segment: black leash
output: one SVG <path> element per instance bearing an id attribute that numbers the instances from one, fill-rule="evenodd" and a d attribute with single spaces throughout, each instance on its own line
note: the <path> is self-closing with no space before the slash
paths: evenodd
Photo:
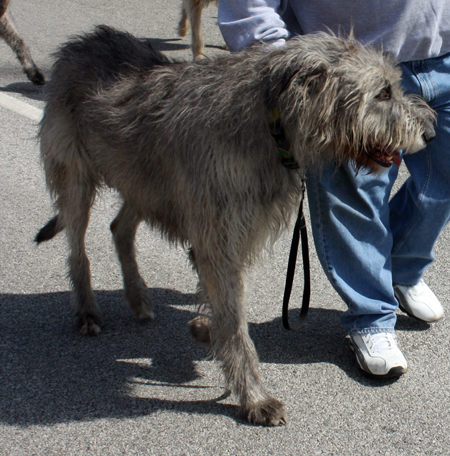
<path id="1" fill-rule="evenodd" d="M 303 210 L 303 204 L 305 197 L 305 182 L 302 178 L 302 192 L 298 216 L 294 229 L 287 270 L 282 312 L 282 320 L 284 328 L 288 330 L 297 330 L 304 322 L 307 316 L 309 306 L 311 290 L 310 281 L 310 273 L 309 252 L 306 225 Z M 304 287 L 301 311 L 297 321 L 292 327 L 289 323 L 288 310 L 289 304 L 295 272 L 298 251 L 298 247 L 300 238 L 302 243 L 302 254 L 304 273 Z M 289 144 L 284 134 L 278 110 L 275 108 L 270 110 L 270 131 L 277 144 L 281 157 L 281 161 L 284 166 L 290 169 L 298 169 L 299 165 L 292 156 L 289 151 Z"/>
<path id="2" fill-rule="evenodd" d="M 305 197 L 305 181 L 302 179 L 302 194 L 298 216 L 295 224 L 291 246 L 287 270 L 282 312 L 282 322 L 285 329 L 290 330 L 297 330 L 304 322 L 308 313 L 311 292 L 310 279 L 310 273 L 309 252 L 307 234 L 307 230 L 303 210 L 303 204 Z M 289 322 L 288 310 L 290 297 L 294 278 L 300 237 L 302 245 L 302 256 L 304 272 L 304 284 L 302 304 L 300 314 L 295 324 L 291 326 Z"/>

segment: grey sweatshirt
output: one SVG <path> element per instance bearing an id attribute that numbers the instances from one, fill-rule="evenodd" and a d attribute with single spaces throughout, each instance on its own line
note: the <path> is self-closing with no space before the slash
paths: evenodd
<path id="1" fill-rule="evenodd" d="M 425 59 L 440 56 L 450 52 L 450 0 L 220 0 L 218 22 L 226 43 L 231 51 L 238 51 L 257 41 L 262 41 L 276 45 L 281 45 L 293 35 L 311 33 L 330 30 L 336 33 L 347 34 L 352 28 L 356 38 L 366 44 L 382 45 L 384 50 L 390 53 L 400 62 Z"/>

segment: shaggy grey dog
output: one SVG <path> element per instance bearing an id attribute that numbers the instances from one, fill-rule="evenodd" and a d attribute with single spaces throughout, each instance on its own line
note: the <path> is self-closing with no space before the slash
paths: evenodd
<path id="1" fill-rule="evenodd" d="M 311 167 L 354 160 L 356 167 L 371 167 L 375 172 L 397 160 L 400 147 L 409 152 L 420 150 L 433 135 L 433 112 L 418 98 L 404 94 L 400 85 L 400 72 L 390 58 L 355 41 L 321 34 L 293 39 L 280 49 L 256 48 L 212 60 L 176 63 L 152 49 L 149 43 L 104 26 L 85 36 L 74 38 L 59 50 L 48 90 L 48 98 L 40 128 L 41 152 L 48 187 L 55 200 L 57 214 L 37 235 L 36 242 L 46 241 L 65 228 L 69 245 L 69 274 L 75 294 L 75 321 L 83 334 L 99 334 L 102 320 L 91 288 L 89 262 L 83 244 L 91 206 L 99 189 L 104 185 L 117 190 L 123 199 L 122 208 L 110 226 L 122 269 L 126 299 L 138 318 L 153 318 L 153 307 L 146 284 L 138 272 L 134 248 L 135 233 L 141 220 L 163 233 L 169 241 L 185 246 L 199 278 L 200 295 L 208 312 L 191 323 L 192 332 L 201 341 L 209 344 L 222 366 L 227 382 L 239 398 L 241 415 L 255 424 L 277 425 L 285 421 L 283 405 L 264 390 L 259 379 L 257 354 L 248 333 L 244 304 L 244 270 L 287 225 L 300 197 L 302 172 Z M 270 131 L 270 116 L 278 110 L 280 125 L 299 170 L 288 169 L 281 164 L 280 151 Z"/>
<path id="2" fill-rule="evenodd" d="M 36 85 L 41 85 L 45 83 L 45 78 L 32 59 L 31 53 L 24 41 L 17 32 L 9 19 L 7 11 L 9 6 L 10 0 L 0 0 L 0 38 L 3 38 L 6 42 L 16 54 L 28 79 Z"/>

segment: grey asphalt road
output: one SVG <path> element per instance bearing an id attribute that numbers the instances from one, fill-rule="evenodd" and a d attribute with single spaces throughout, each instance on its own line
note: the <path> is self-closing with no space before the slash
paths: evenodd
<path id="1" fill-rule="evenodd" d="M 249 273 L 248 314 L 250 331 L 261 358 L 261 373 L 268 390 L 285 403 L 288 416 L 287 426 L 269 429 L 251 426 L 237 418 L 236 398 L 226 395 L 219 368 L 203 349 L 194 345 L 185 325 L 195 314 L 194 296 L 196 281 L 183 251 L 167 244 L 143 226 L 138 233 L 139 264 L 153 295 L 157 317 L 153 323 L 137 322 L 123 302 L 121 278 L 108 227 L 120 204 L 113 192 L 104 192 L 95 205 L 87 240 L 95 292 L 105 317 L 105 328 L 98 338 L 80 336 L 72 327 L 69 286 L 65 266 L 66 248 L 64 234 L 38 248 L 31 242 L 36 232 L 53 214 L 39 163 L 36 121 L 0 106 L 0 454 L 9 455 L 340 455 L 450 455 L 449 318 L 431 326 L 398 314 L 398 340 L 409 362 L 409 372 L 398 380 L 375 381 L 361 374 L 347 345 L 339 317 L 346 308 L 325 279 L 312 249 L 312 298 L 310 314 L 304 328 L 290 334 L 281 327 L 280 313 L 290 234 L 284 235 L 270 254 Z M 155 46 L 175 58 L 190 58 L 189 38 L 180 40 L 176 34 L 180 0 L 12 0 L 12 15 L 17 28 L 31 47 L 35 60 L 47 76 L 52 63 L 51 54 L 68 36 L 90 30 L 96 24 L 105 23 L 151 39 Z M 0 93 L 40 109 L 44 106 L 45 88 L 35 88 L 25 78 L 11 50 L 0 41 Z M 436 247 L 437 260 L 425 277 L 449 311 L 449 230 L 445 231 Z M 205 12 L 204 31 L 208 57 L 221 52 L 222 39 L 216 25 L 217 8 L 211 7 Z M 293 309 L 301 302 L 301 274 L 292 297 Z"/>

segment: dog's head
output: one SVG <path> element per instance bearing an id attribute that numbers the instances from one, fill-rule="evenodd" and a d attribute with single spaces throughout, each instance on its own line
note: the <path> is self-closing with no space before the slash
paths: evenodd
<path id="1" fill-rule="evenodd" d="M 400 165 L 401 153 L 413 153 L 423 149 L 435 135 L 434 131 L 435 113 L 419 96 L 406 94 L 401 85 L 401 71 L 390 56 L 370 46 L 364 46 L 353 39 L 345 39 L 325 34 L 317 34 L 295 38 L 286 44 L 286 49 L 274 50 L 271 62 L 271 84 L 268 97 L 269 103 L 277 105 L 294 155 L 300 162 L 313 165 L 329 159 L 339 164 L 353 159 L 356 168 L 366 167 L 373 171 L 380 171 L 394 164 Z"/>

